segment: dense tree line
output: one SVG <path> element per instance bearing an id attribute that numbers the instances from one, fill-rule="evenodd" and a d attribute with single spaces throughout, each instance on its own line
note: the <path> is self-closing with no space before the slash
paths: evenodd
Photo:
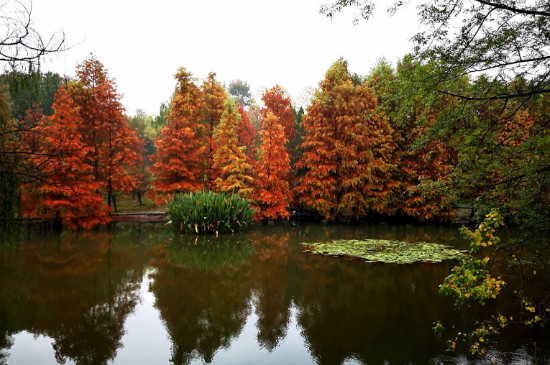
<path id="1" fill-rule="evenodd" d="M 232 97 L 211 72 L 200 86 L 197 79 L 182 67 L 175 76 L 176 86 L 170 103 L 161 105 L 159 116 L 154 118 L 139 112 L 133 117 L 126 117 L 114 82 L 108 76 L 103 65 L 93 57 L 78 66 L 76 80 L 64 80 L 53 74 L 27 76 L 12 73 L 5 75 L 12 107 L 12 134 L 2 145 L 13 154 L 13 162 L 27 178 L 19 180 L 24 215 L 64 218 L 69 227 L 89 227 L 108 220 L 109 211 L 116 208 L 116 196 L 121 193 L 146 194 L 160 205 L 174 194 L 203 190 L 234 193 L 248 198 L 257 210 L 256 219 L 289 219 L 291 210 L 309 210 L 327 221 L 365 220 L 379 215 L 444 220 L 451 218 L 451 205 L 461 203 L 474 204 L 481 215 L 496 206 L 513 215 L 517 222 L 525 218 L 544 226 L 548 206 L 547 159 L 540 151 L 549 142 L 546 131 L 548 99 L 542 96 L 536 104 L 515 103 L 497 99 L 480 101 L 465 107 L 460 99 L 418 86 L 441 66 L 438 62 L 421 63 L 406 55 L 395 70 L 383 60 L 365 77 L 351 74 L 345 60 L 337 60 L 329 69 L 306 110 L 297 110 L 281 85 L 264 91 L 262 98 L 263 107 L 245 106 Z M 455 93 L 477 92 L 489 81 L 483 77 L 471 80 L 464 75 L 461 84 L 451 83 Z M 34 80 L 32 92 L 21 92 L 22 81 Z M 524 81 L 518 78 L 504 87 L 521 88 Z M 84 213 L 75 201 L 87 201 L 86 194 L 91 197 Z M 529 187 L 527 191 L 517 189 L 518 184 Z M 256 128 L 250 120 L 259 121 Z M 58 87 L 53 93 L 52 84 Z"/>

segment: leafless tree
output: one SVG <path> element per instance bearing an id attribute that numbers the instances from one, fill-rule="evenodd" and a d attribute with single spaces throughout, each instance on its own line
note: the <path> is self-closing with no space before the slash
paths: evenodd
<path id="1" fill-rule="evenodd" d="M 32 18 L 32 2 L 28 1 L 10 0 L 0 0 L 0 62 L 8 64 L 12 70 L 28 71 L 39 70 L 41 60 L 49 54 L 63 50 L 65 45 L 65 36 L 63 32 L 54 33 L 46 38 L 34 28 Z"/>

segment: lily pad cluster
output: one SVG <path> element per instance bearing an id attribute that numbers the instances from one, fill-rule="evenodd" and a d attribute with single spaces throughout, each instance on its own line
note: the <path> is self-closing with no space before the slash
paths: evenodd
<path id="1" fill-rule="evenodd" d="M 391 240 L 363 239 L 365 240 L 333 240 L 329 242 L 321 243 L 302 243 L 306 252 L 323 255 L 339 257 L 346 257 L 363 259 L 369 262 L 374 262 L 404 264 L 417 263 L 415 262 L 437 263 L 442 261 L 462 258 L 465 254 L 465 251 L 458 250 L 448 246 L 441 244 L 422 242 L 406 242 Z"/>

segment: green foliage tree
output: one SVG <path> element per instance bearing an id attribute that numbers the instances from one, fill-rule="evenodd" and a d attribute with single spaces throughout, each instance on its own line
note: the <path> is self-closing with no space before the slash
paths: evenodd
<path id="1" fill-rule="evenodd" d="M 43 74 L 39 72 L 25 73 L 14 71 L 0 75 L 0 81 L 7 85 L 12 106 L 12 113 L 14 117 L 21 118 L 25 115 L 26 111 L 37 105 L 42 110 L 44 114 L 48 116 L 53 114 L 52 105 L 54 101 L 54 95 L 64 81 L 60 75 L 50 72 Z"/>
<path id="2" fill-rule="evenodd" d="M 0 179 L 0 240 L 4 243 L 9 241 L 9 237 L 13 232 L 15 228 L 14 220 L 19 208 L 19 183 L 16 172 L 14 168 L 17 164 L 16 157 L 11 153 L 14 141 L 13 124 L 8 96 L 1 87 L 2 85 L 0 82 Z M 0 244 L 1 251 L 3 244 Z"/>
<path id="3" fill-rule="evenodd" d="M 430 188 L 434 184 L 440 184 L 448 181 L 454 161 L 454 151 L 445 140 L 433 139 L 422 143 L 418 143 L 426 138 L 429 130 L 437 120 L 442 110 L 448 107 L 450 97 L 433 91 L 419 92 L 417 86 L 424 76 L 433 69 L 434 65 L 423 65 L 413 61 L 409 55 L 399 62 L 396 73 L 386 61 L 382 60 L 372 71 L 366 82 L 374 89 L 378 99 L 378 108 L 384 112 L 393 131 L 392 136 L 395 146 L 393 153 L 396 168 L 392 170 L 392 177 L 395 182 L 391 204 L 398 214 L 411 216 L 421 220 L 437 218 L 448 219 L 451 213 L 451 201 L 440 190 Z"/>
<path id="4" fill-rule="evenodd" d="M 153 122 L 154 129 L 157 133 L 157 136 L 160 131 L 160 129 L 167 124 L 168 124 L 168 115 L 170 111 L 170 105 L 165 103 L 161 103 L 159 110 L 159 114 L 158 115 L 154 117 Z"/>
<path id="5" fill-rule="evenodd" d="M 473 75 L 488 71 L 491 81 L 484 90 L 468 90 L 470 93 L 457 93 L 444 87 L 440 87 L 440 91 L 472 100 L 482 100 L 524 98 L 539 94 L 550 93 L 550 35 L 547 31 L 550 20 L 550 11 L 546 0 L 529 1 L 525 0 L 476 0 L 469 2 L 462 0 L 437 0 L 435 1 L 421 1 L 419 5 L 419 21 L 425 28 L 414 37 L 416 55 L 423 60 L 438 59 L 444 66 L 431 79 L 441 86 L 446 86 L 440 82 L 452 80 L 459 82 L 461 77 L 466 74 Z M 354 7 L 360 9 L 360 18 L 367 19 L 372 16 L 377 0 L 336 0 L 332 4 L 323 6 L 321 11 L 330 17 L 348 7 Z M 516 89 L 512 90 L 500 87 L 500 81 L 509 82 L 518 76 L 525 78 L 527 83 Z M 399 0 L 395 0 L 387 10 L 394 12 L 409 3 Z"/>
<path id="6" fill-rule="evenodd" d="M 523 304 L 513 316 L 517 323 L 528 327 L 539 326 L 548 322 L 544 301 L 550 293 L 546 280 L 535 272 L 548 269 L 550 218 L 550 173 L 548 118 L 550 85 L 550 13 L 547 1 L 479 0 L 468 2 L 461 0 L 421 1 L 420 8 L 420 22 L 426 27 L 414 38 L 417 59 L 424 63 L 437 62 L 438 66 L 418 84 L 419 89 L 435 89 L 441 94 L 455 98 L 442 111 L 438 119 L 426 133 L 425 141 L 444 140 L 457 150 L 457 159 L 448 183 L 433 186 L 454 199 L 469 202 L 475 206 L 478 221 L 493 208 L 498 207 L 507 222 L 519 227 L 523 233 L 499 246 L 498 260 L 507 264 L 507 277 L 519 281 L 524 289 L 511 296 Z M 327 15 L 332 16 L 346 7 L 355 6 L 361 8 L 361 18 L 372 16 L 375 0 L 339 0 L 322 9 Z M 460 276 L 472 268 L 464 263 L 453 272 Z M 480 348 L 480 336 L 475 335 L 472 349 Z M 488 329 L 482 325 L 477 328 L 478 334 L 487 334 Z M 497 314 L 499 325 L 511 320 Z M 393 10 L 403 6 L 405 2 L 395 1 Z M 526 290 L 533 285 L 541 290 Z"/>
<path id="7" fill-rule="evenodd" d="M 151 156 L 155 151 L 154 141 L 158 136 L 159 130 L 155 129 L 154 120 L 153 116 L 146 115 L 144 111 L 137 109 L 135 116 L 127 117 L 129 126 L 136 131 L 138 137 L 143 143 L 143 149 L 141 150 L 142 164 L 136 167 L 136 185 L 132 192 L 134 199 L 137 195 L 138 203 L 142 202 L 141 198 L 150 188 L 152 177 L 148 169 L 152 166 Z"/>
<path id="8" fill-rule="evenodd" d="M 3 33 L 0 42 L 0 64 L 9 66 L 13 71 L 26 69 L 29 73 L 40 69 L 40 62 L 47 55 L 60 51 L 65 43 L 65 36 L 61 33 L 54 34 L 45 40 L 40 32 L 35 29 L 33 19 L 31 18 L 32 8 L 22 1 L 7 1 L 2 4 L 2 15 L 0 19 L 0 27 Z M 26 171 L 22 166 L 12 143 L 15 139 L 15 130 L 10 114 L 16 110 L 10 110 L 9 100 L 4 93 L 4 81 L 0 81 L 0 214 L 1 218 L 0 231 L 4 232 L 7 227 L 8 231 L 13 225 L 14 214 L 19 204 L 18 196 L 20 177 L 24 175 L 33 178 L 32 171 Z"/>
<path id="9" fill-rule="evenodd" d="M 229 83 L 228 91 L 229 95 L 235 99 L 239 103 L 240 103 L 244 106 L 250 106 L 252 102 L 252 99 L 250 91 L 250 87 L 248 83 L 240 80 L 234 80 Z"/>

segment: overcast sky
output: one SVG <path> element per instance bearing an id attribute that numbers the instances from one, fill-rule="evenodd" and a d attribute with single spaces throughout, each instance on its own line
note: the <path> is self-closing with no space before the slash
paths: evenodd
<path id="1" fill-rule="evenodd" d="M 340 57 L 346 59 L 352 72 L 367 74 L 380 58 L 384 57 L 393 64 L 411 49 L 410 37 L 418 30 L 413 6 L 391 17 L 379 8 L 374 19 L 353 25 L 356 10 L 350 9 L 331 20 L 319 13 L 320 5 L 329 1 L 307 0 L 212 0 L 208 1 L 170 0 L 98 0 L 90 1 L 68 0 L 34 0 L 32 17 L 37 30 L 44 34 L 63 30 L 70 49 L 54 57 L 45 69 L 72 76 L 76 65 L 93 53 L 108 69 L 110 77 L 115 79 L 128 115 L 133 115 L 138 108 L 149 114 L 158 114 L 160 103 L 169 100 L 175 85 L 173 77 L 179 67 L 185 67 L 202 82 L 209 72 L 216 72 L 218 80 L 227 85 L 231 80 L 238 79 L 249 82 L 256 101 L 264 89 L 279 84 L 287 90 L 296 104 L 305 104 L 309 90 L 316 88 L 330 65 Z"/>

